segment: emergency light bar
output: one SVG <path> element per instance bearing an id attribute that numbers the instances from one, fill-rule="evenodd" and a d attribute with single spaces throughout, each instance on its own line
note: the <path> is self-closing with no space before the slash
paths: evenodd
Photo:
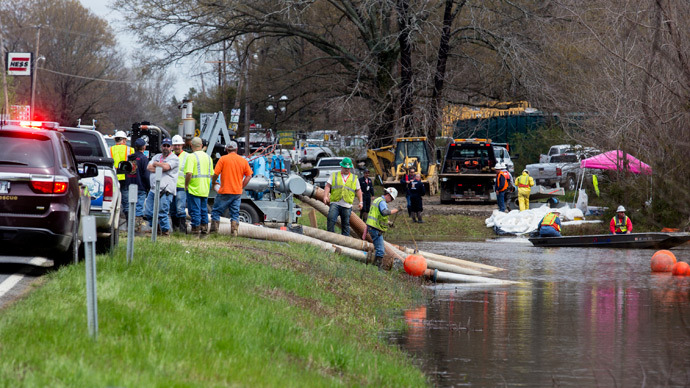
<path id="1" fill-rule="evenodd" d="M 60 124 L 56 122 L 34 121 L 28 121 L 10 120 L 8 123 L 11 125 L 18 125 L 22 127 L 30 128 L 45 129 L 57 129 Z"/>

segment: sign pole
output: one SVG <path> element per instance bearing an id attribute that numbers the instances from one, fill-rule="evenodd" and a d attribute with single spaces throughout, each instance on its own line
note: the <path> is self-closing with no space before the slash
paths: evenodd
<path id="1" fill-rule="evenodd" d="M 30 111 L 30 120 L 34 120 L 35 111 L 34 104 L 35 94 L 37 75 L 37 67 L 39 51 L 40 35 L 41 25 L 37 26 L 36 47 L 35 53 L 32 64 L 33 70 L 31 74 L 32 76 L 31 96 Z"/>
<path id="2" fill-rule="evenodd" d="M 6 115 L 6 119 L 10 119 L 9 114 L 10 113 L 9 104 L 8 90 L 7 86 L 6 75 L 7 68 L 5 60 L 4 41 L 1 29 L 0 32 L 0 64 L 2 64 L 2 80 L 3 84 L 4 106 L 4 111 Z"/>

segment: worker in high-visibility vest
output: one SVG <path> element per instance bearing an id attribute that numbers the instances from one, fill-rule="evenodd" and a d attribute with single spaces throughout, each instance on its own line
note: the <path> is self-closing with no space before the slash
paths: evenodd
<path id="1" fill-rule="evenodd" d="M 539 223 L 537 231 L 540 237 L 560 237 L 561 235 L 560 230 L 561 232 L 560 210 L 554 208 L 552 211 L 544 216 Z"/>
<path id="2" fill-rule="evenodd" d="M 324 193 L 324 203 L 329 206 L 329 212 L 327 218 L 327 230 L 333 233 L 338 217 L 340 217 L 341 227 L 341 235 L 350 236 L 350 217 L 355 197 L 359 200 L 358 204 L 360 211 L 363 207 L 363 202 L 362 193 L 358 178 L 350 171 L 353 167 L 352 161 L 349 157 L 345 157 L 340 163 L 341 171 L 331 174 L 326 183 Z"/>
<path id="3" fill-rule="evenodd" d="M 631 234 L 633 226 L 630 218 L 625 215 L 626 210 L 621 204 L 617 209 L 617 213 L 610 222 L 610 232 L 613 234 Z"/>
<path id="4" fill-rule="evenodd" d="M 121 161 L 127 161 L 129 156 L 133 154 L 134 150 L 126 144 L 127 136 L 124 131 L 116 131 L 114 138 L 116 144 L 110 147 L 110 156 L 114 161 L 114 167 L 116 171 Z M 117 176 L 121 193 L 121 208 L 126 218 L 128 211 L 128 186 L 125 184 L 126 174 L 117 174 Z"/>
<path id="5" fill-rule="evenodd" d="M 497 200 L 497 204 L 500 212 L 504 212 L 506 210 L 505 201 L 505 195 L 509 190 L 511 186 L 511 178 L 510 174 L 506 169 L 505 164 L 501 163 L 497 163 L 495 167 L 496 173 L 496 181 L 494 189 L 495 189 Z"/>
<path id="6" fill-rule="evenodd" d="M 389 215 L 397 213 L 400 209 L 389 209 L 387 204 L 395 200 L 398 194 L 395 188 L 391 187 L 384 189 L 384 194 L 373 201 L 370 208 L 366 222 L 368 232 L 372 239 L 375 250 L 375 255 L 374 264 L 380 268 L 386 270 L 390 270 L 393 263 L 392 258 L 387 258 L 384 263 L 385 251 L 385 247 L 383 235 L 389 228 L 389 224 L 388 219 Z"/>
<path id="7" fill-rule="evenodd" d="M 518 200 L 520 211 L 529 210 L 529 198 L 531 191 L 531 187 L 534 186 L 534 182 L 533 178 L 529 175 L 529 171 L 526 169 L 524 169 L 521 175 L 516 179 L 516 183 L 518 188 Z"/>
<path id="8" fill-rule="evenodd" d="M 194 137 L 191 142 L 192 152 L 187 158 L 185 165 L 185 187 L 187 199 L 187 205 L 191 221 L 191 233 L 204 238 L 208 232 L 208 210 L 207 206 L 210 189 L 211 179 L 213 172 L 213 161 L 206 153 L 202 151 L 203 145 L 202 139 L 198 137 Z"/>

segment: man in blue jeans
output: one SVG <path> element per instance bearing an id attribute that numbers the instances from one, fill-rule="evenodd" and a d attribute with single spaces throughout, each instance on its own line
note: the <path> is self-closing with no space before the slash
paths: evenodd
<path id="1" fill-rule="evenodd" d="M 136 152 L 128 157 L 128 161 L 132 164 L 132 171 L 126 174 L 126 178 L 125 183 L 127 187 L 132 184 L 137 185 L 138 190 L 135 211 L 135 232 L 141 232 L 141 228 L 144 224 L 144 214 L 146 197 L 150 189 L 149 172 L 147 168 L 149 160 L 144 153 L 146 146 L 146 141 L 141 138 L 137 138 L 133 145 Z"/>
<path id="2" fill-rule="evenodd" d="M 169 236 L 171 227 L 169 220 L 169 210 L 176 188 L 179 166 L 179 159 L 172 151 L 172 144 L 171 139 L 167 138 L 162 141 L 162 153 L 154 156 L 149 163 L 147 168 L 150 173 L 150 183 L 151 189 L 147 195 L 144 218 L 152 227 L 155 196 L 155 172 L 157 167 L 161 167 L 163 173 L 161 179 L 159 189 L 160 189 L 159 198 L 158 220 L 160 227 L 161 234 L 164 236 Z"/>
<path id="3" fill-rule="evenodd" d="M 247 160 L 237 154 L 237 142 L 231 141 L 225 146 L 227 154 L 220 158 L 215 167 L 211 182 L 214 182 L 214 187 L 218 194 L 215 199 L 212 211 L 210 233 L 217 233 L 219 226 L 221 216 L 225 211 L 225 209 L 229 209 L 231 224 L 231 236 L 237 236 L 239 229 L 239 212 L 241 201 L 241 196 L 244 188 L 249 182 L 253 174 Z M 220 175 L 220 183 L 215 183 Z"/>
<path id="4" fill-rule="evenodd" d="M 338 217 L 340 217 L 341 227 L 341 235 L 350 236 L 350 216 L 355 196 L 359 199 L 359 209 L 361 210 L 363 206 L 363 202 L 362 193 L 359 181 L 351 171 L 353 165 L 350 158 L 346 157 L 340 163 L 341 171 L 331 174 L 328 179 L 325 188 L 324 203 L 329 206 L 329 212 L 327 218 L 327 231 L 334 232 L 335 225 Z"/>
<path id="5" fill-rule="evenodd" d="M 384 263 L 385 247 L 383 235 L 389 228 L 388 218 L 389 215 L 397 213 L 400 209 L 389 209 L 387 204 L 395 199 L 398 193 L 395 188 L 385 188 L 383 196 L 376 198 L 372 203 L 366 223 L 368 232 L 372 239 L 375 249 L 375 255 L 374 264 L 380 268 L 386 270 L 390 270 L 392 266 L 392 259 Z"/>

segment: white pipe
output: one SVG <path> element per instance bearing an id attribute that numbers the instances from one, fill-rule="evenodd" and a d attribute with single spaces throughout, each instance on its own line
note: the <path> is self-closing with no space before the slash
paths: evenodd
<path id="1" fill-rule="evenodd" d="M 485 273 L 471 269 L 461 267 L 453 264 L 445 263 L 430 259 L 423 255 L 421 256 L 425 258 L 427 264 L 427 268 L 434 269 L 461 274 L 472 275 L 484 275 Z M 399 256 L 407 258 L 406 252 L 403 252 L 394 245 L 393 244 L 392 248 Z M 416 255 L 421 255 L 418 251 Z"/>
<path id="2" fill-rule="evenodd" d="M 367 252 L 363 252 L 358 250 L 329 243 L 307 236 L 285 231 L 263 227 L 256 226 L 251 224 L 239 222 L 238 236 L 266 240 L 286 242 L 308 243 L 330 252 L 339 253 L 357 260 L 366 263 L 368 255 Z M 231 225 L 225 218 L 225 221 L 219 224 L 218 234 L 230 235 Z"/>
<path id="3" fill-rule="evenodd" d="M 365 241 L 335 233 L 330 232 L 316 228 L 302 225 L 302 230 L 304 235 L 328 242 L 363 251 L 373 251 L 374 249 L 373 244 Z"/>
<path id="4" fill-rule="evenodd" d="M 490 278 L 478 276 L 474 276 L 444 272 L 436 270 L 427 270 L 424 275 L 430 280 L 437 282 L 458 283 L 480 283 L 496 285 L 506 285 L 519 284 L 519 282 L 513 281 Z"/>
<path id="5" fill-rule="evenodd" d="M 429 259 L 443 263 L 450 264 L 460 267 L 479 271 L 486 274 L 502 271 L 505 269 L 484 264 L 472 262 L 469 261 L 451 257 L 424 251 L 418 251 L 417 253 L 423 255 L 427 260 Z M 413 254 L 414 250 L 410 248 L 396 245 L 395 247 L 405 253 Z"/>

